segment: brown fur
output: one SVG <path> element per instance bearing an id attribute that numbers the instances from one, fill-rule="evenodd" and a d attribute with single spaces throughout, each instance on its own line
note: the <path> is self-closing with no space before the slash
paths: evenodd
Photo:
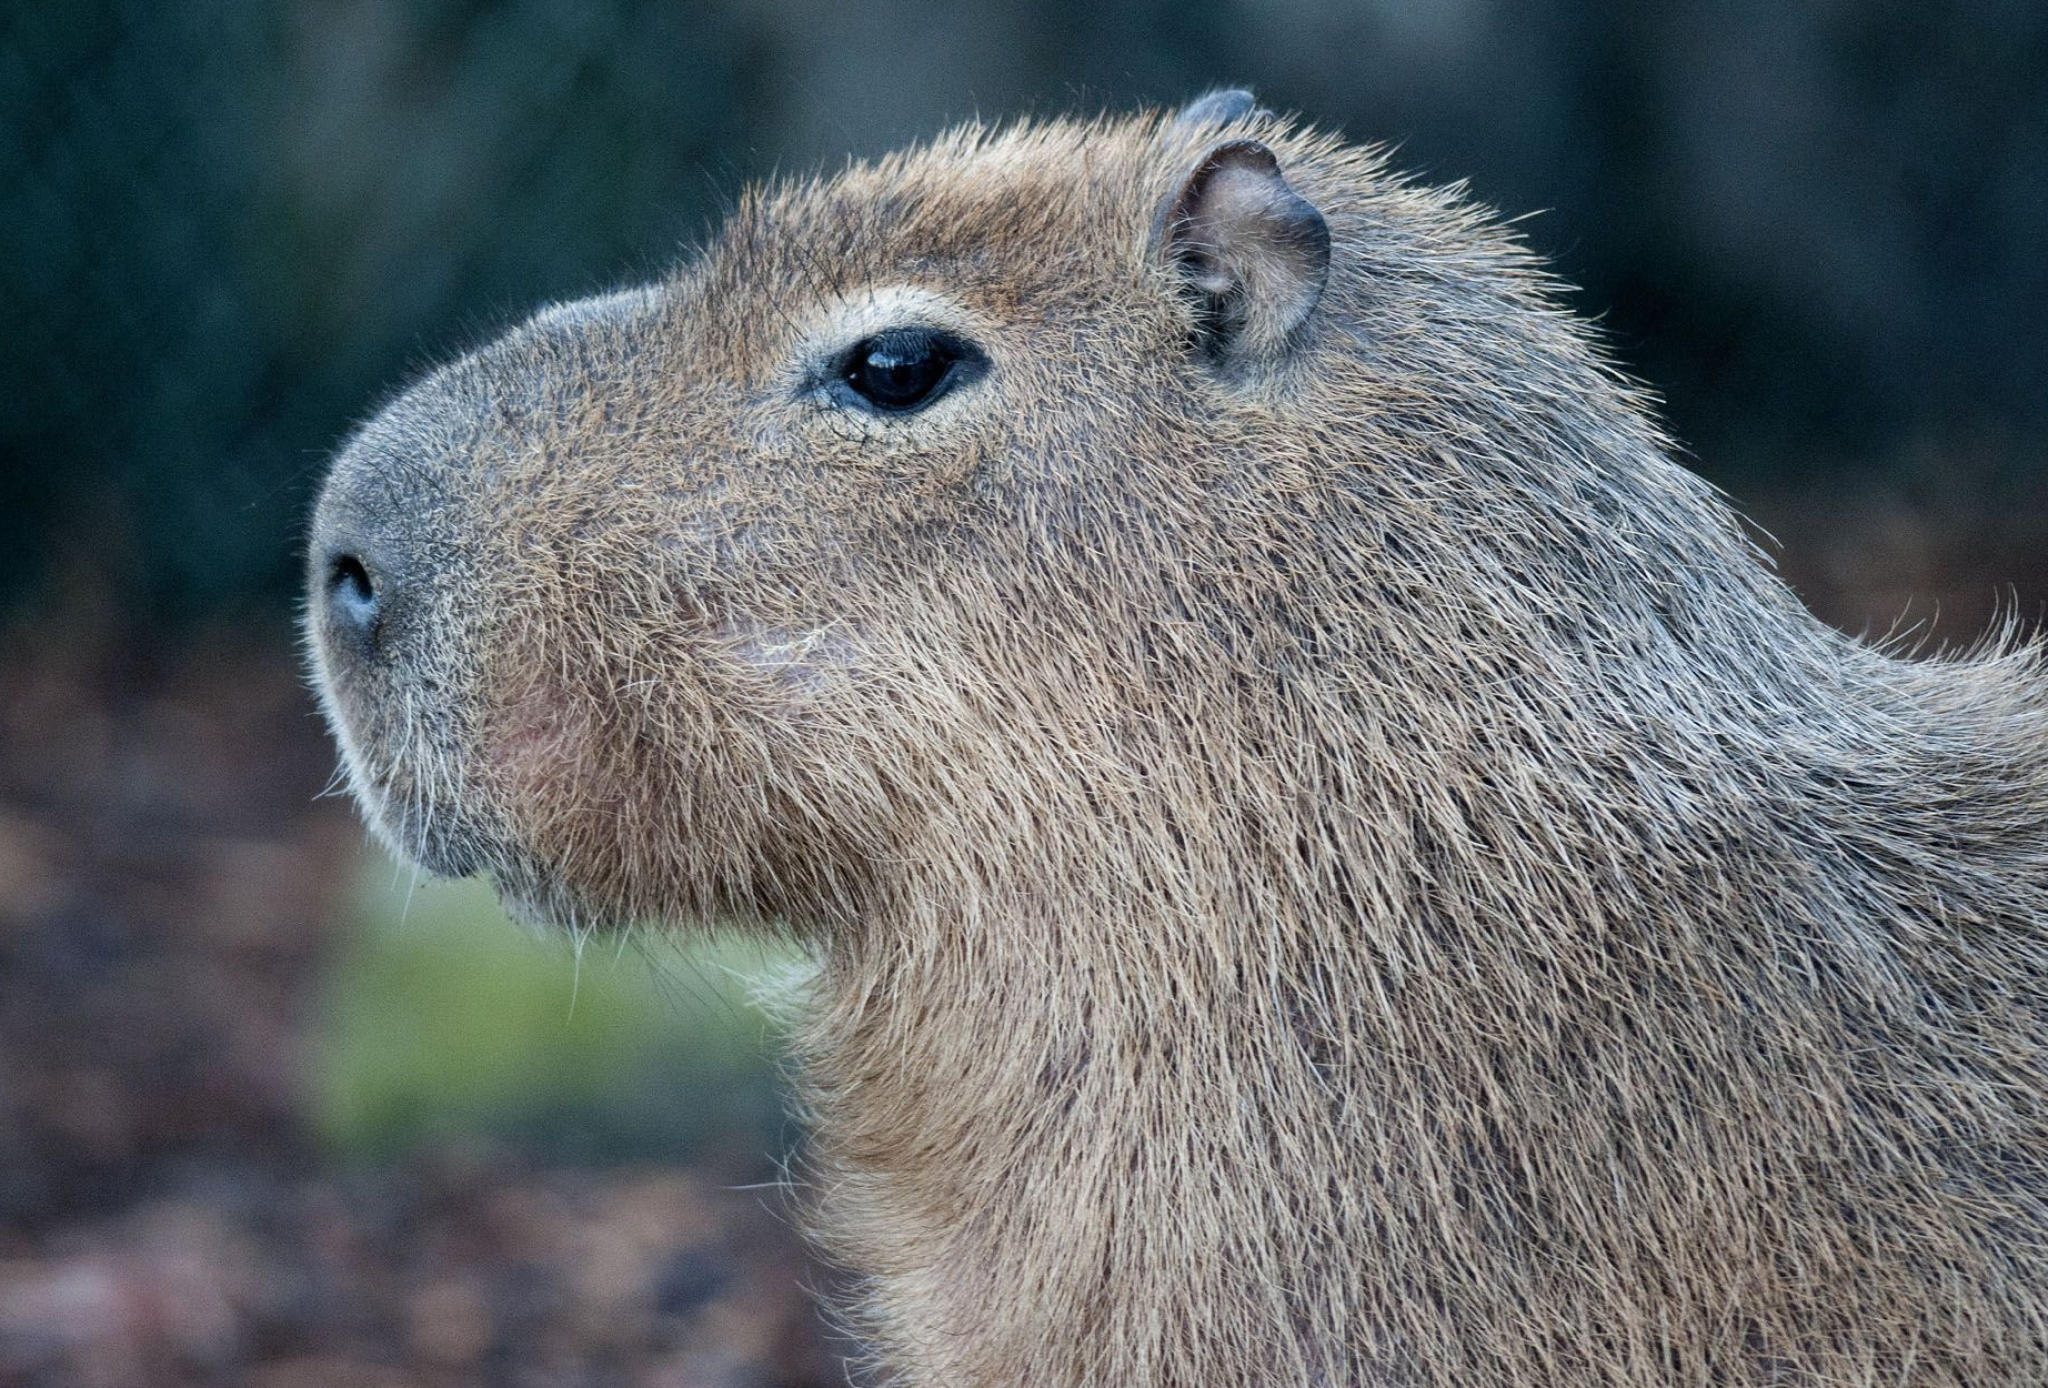
<path id="1" fill-rule="evenodd" d="M 1908 662 L 1833 633 L 1800 609 L 1507 234 L 1456 195 L 1402 183 L 1371 153 L 1252 111 L 1219 132 L 1155 117 L 964 131 L 876 164 L 751 195 L 707 248 L 651 289 L 553 312 L 411 390 L 350 443 L 323 498 L 313 554 L 365 533 L 403 560 L 404 597 L 377 662 L 338 656 L 315 603 L 312 648 L 359 794 L 396 847 L 443 871 L 490 870 L 518 911 L 580 927 L 640 921 L 787 930 L 820 959 L 799 1039 L 822 1237 L 865 1280 L 859 1308 L 889 1381 L 909 1385 L 1787 1385 L 2036 1385 L 2048 1381 L 2048 681 L 2039 647 L 2006 641 L 1971 658 Z M 1221 137 L 1258 138 L 1330 229 L 1329 286 L 1286 352 L 1253 371 L 1219 371 L 1154 222 Z M 988 378 L 905 420 L 819 406 L 802 364 L 906 315 L 960 329 L 988 352 Z"/>

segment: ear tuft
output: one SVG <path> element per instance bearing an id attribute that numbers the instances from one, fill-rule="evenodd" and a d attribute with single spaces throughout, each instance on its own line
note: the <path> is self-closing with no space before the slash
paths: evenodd
<path id="1" fill-rule="evenodd" d="M 1229 140 L 1209 150 L 1160 213 L 1157 235 L 1163 250 L 1197 300 L 1206 347 L 1221 364 L 1234 367 L 1268 364 L 1282 357 L 1318 302 L 1327 281 L 1331 255 L 1331 237 L 1321 212 L 1288 184 L 1271 149 L 1256 140 Z"/>
<path id="2" fill-rule="evenodd" d="M 1253 116 L 1270 116 L 1270 112 L 1260 108 L 1255 97 L 1250 91 L 1238 87 L 1211 91 L 1187 104 L 1175 117 L 1173 125 L 1176 129 L 1197 130 L 1218 127 Z"/>

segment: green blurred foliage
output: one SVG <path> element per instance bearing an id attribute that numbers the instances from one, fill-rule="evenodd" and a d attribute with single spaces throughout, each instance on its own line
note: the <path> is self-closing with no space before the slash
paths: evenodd
<path id="1" fill-rule="evenodd" d="M 338 954 L 324 971 L 311 1042 L 310 1121 L 328 1148 L 350 1157 L 389 1158 L 452 1142 L 497 1144 L 544 1160 L 579 1161 L 657 1158 L 754 1169 L 764 1153 L 786 1151 L 791 1137 L 775 1080 L 776 1025 L 758 1003 L 759 990 L 801 969 L 801 961 L 757 941 L 596 938 L 577 949 L 565 935 L 536 936 L 508 923 L 487 884 L 477 881 L 421 883 L 375 854 L 365 864 L 354 927 L 339 933 Z"/>
<path id="2" fill-rule="evenodd" d="M 1667 395 L 1672 422 L 1710 476 L 1743 490 L 1787 480 L 1812 489 L 1930 455 L 1976 496 L 2048 467 L 2048 7 L 2035 0 L 1669 0 L 1533 0 L 1048 0 L 1044 3 L 574 0 L 211 0 L 205 5 L 33 0 L 0 9 L 0 506 L 0 602 L 64 582 L 105 587 L 140 630 L 227 608 L 280 614 L 295 584 L 295 548 L 312 487 L 337 440 L 412 372 L 540 304 L 653 275 L 749 177 L 874 153 L 963 117 L 1175 101 L 1224 81 L 1251 82 L 1270 103 L 1399 147 L 1398 164 L 1439 180 L 1469 176 L 1477 193 L 1525 223 L 1609 330 L 1622 360 Z"/>

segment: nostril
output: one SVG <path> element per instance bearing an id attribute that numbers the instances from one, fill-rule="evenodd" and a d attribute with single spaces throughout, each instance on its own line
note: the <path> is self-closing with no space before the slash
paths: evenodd
<path id="1" fill-rule="evenodd" d="M 368 634 L 375 626 L 379 613 L 378 592 L 368 571 L 359 558 L 351 554 L 340 554 L 330 560 L 327 585 L 330 604 L 344 623 L 361 633 Z"/>

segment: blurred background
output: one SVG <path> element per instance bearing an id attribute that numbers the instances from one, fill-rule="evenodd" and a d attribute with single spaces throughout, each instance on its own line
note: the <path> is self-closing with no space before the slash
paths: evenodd
<path id="1" fill-rule="evenodd" d="M 745 947 L 573 951 L 505 924 L 485 890 L 425 884 L 377 857 L 329 783 L 335 763 L 299 674 L 291 627 L 300 529 L 326 457 L 343 433 L 418 369 L 555 300 L 653 276 L 747 179 L 873 154 L 961 119 L 1176 102 L 1224 82 L 1396 151 L 1400 167 L 1469 184 L 1555 262 L 1623 365 L 1658 391 L 1694 463 L 1780 544 L 1783 571 L 1821 615 L 1849 630 L 1964 644 L 2003 616 L 2038 625 L 2048 590 L 2048 11 L 2038 0 L 1664 0 L 1075 0 L 993 7 L 908 0 L 671 5 L 580 0 L 212 0 L 204 5 L 15 0 L 0 9 L 0 1006 L 0 1382 L 27 1384 L 803 1385 L 843 1381 L 843 1355 L 809 1300 L 829 1274 L 805 1262 L 775 1182 L 798 1139 L 777 1088 L 774 1028 L 749 1001 L 749 977 L 786 963 Z"/>

